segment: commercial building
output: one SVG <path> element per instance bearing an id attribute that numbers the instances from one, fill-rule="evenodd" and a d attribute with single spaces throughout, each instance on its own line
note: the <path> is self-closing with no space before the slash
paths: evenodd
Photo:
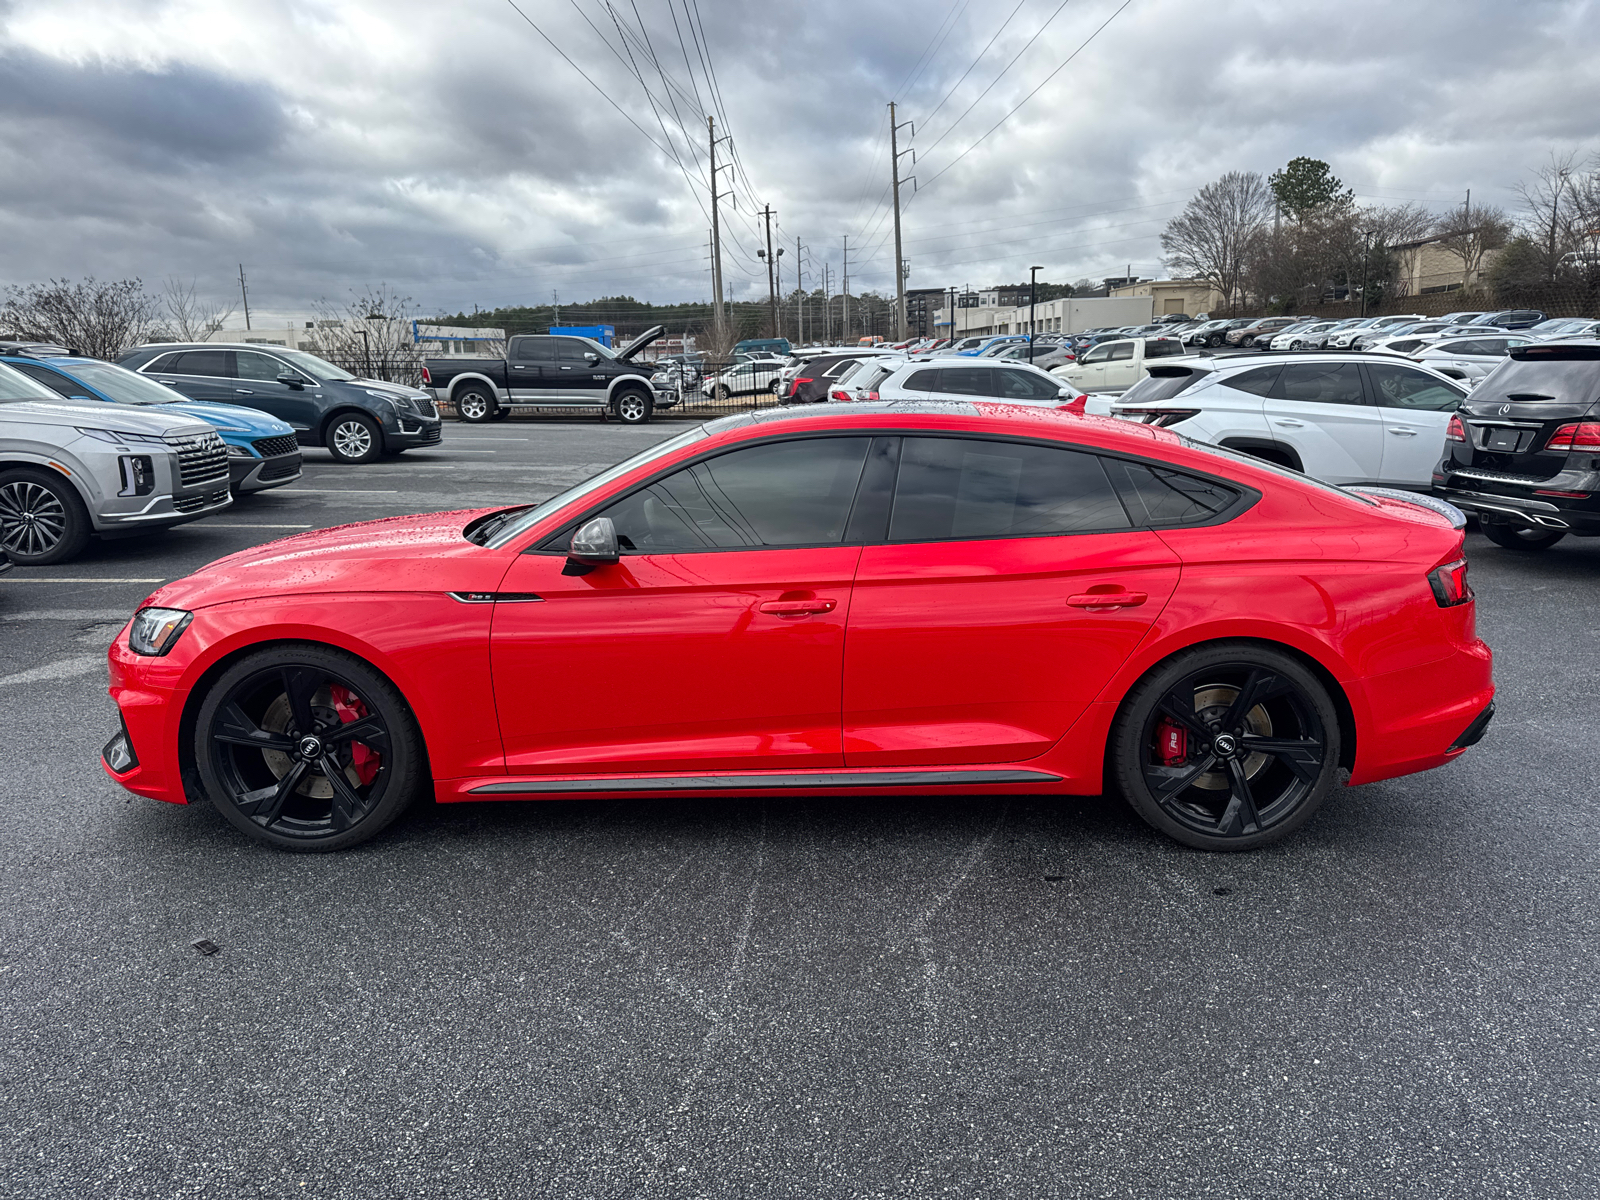
<path id="1" fill-rule="evenodd" d="M 1037 333 L 1077 333 L 1089 328 L 1112 327 L 1149 323 L 1153 317 L 1152 299 L 1147 297 L 1072 297 L 1038 302 L 1032 311 Z M 1030 309 L 1027 303 L 1009 306 L 962 306 L 960 295 L 954 313 L 954 331 L 952 335 L 947 293 L 944 307 L 935 313 L 933 328 L 937 335 L 960 337 L 989 335 L 996 336 L 1028 332 Z"/>
<path id="2" fill-rule="evenodd" d="M 1181 314 L 1192 316 L 1223 308 L 1223 295 L 1206 281 L 1194 279 L 1144 280 L 1123 279 L 1106 281 L 1111 285 L 1109 296 L 1120 298 L 1151 297 L 1154 315 Z"/>

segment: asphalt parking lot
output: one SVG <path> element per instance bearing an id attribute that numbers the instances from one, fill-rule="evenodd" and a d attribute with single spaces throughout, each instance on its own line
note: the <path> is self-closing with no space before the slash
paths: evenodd
<path id="1" fill-rule="evenodd" d="M 149 590 L 220 555 L 297 530 L 408 512 L 536 500 L 685 426 L 680 419 L 641 428 L 517 419 L 496 426 L 447 425 L 443 446 L 354 469 L 311 451 L 304 480 L 151 540 L 96 544 L 78 562 L 0 578 L 0 709 L 11 766 L 0 783 L 2 1196 L 703 1197 L 1594 1197 L 1600 1177 L 1600 924 L 1600 628 L 1594 620 L 1600 541 L 1574 541 L 1526 558 L 1468 537 L 1482 633 L 1498 653 L 1499 714 L 1484 743 L 1439 772 L 1345 791 L 1289 843 L 1248 856 L 1208 856 L 1167 842 L 1111 800 L 900 799 L 489 803 L 427 808 L 347 854 L 296 857 L 249 845 L 209 808 L 173 808 L 121 792 L 96 762 L 115 717 L 105 691 L 104 646 Z"/>

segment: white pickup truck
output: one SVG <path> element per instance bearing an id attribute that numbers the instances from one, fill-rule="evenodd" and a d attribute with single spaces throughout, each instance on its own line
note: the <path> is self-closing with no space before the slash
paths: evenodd
<path id="1" fill-rule="evenodd" d="M 1120 394 L 1146 376 L 1149 362 L 1158 358 L 1177 357 L 1189 352 L 1178 337 L 1150 337 L 1125 339 L 1103 342 L 1089 350 L 1078 361 L 1052 369 L 1053 373 L 1081 392 L 1089 393 Z"/>

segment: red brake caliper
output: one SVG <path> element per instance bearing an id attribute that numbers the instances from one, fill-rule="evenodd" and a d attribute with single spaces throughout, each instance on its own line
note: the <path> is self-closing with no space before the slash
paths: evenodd
<path id="1" fill-rule="evenodd" d="M 1164 717 L 1157 728 L 1157 753 L 1162 765 L 1171 767 L 1182 765 L 1188 756 L 1188 733 L 1185 727 Z"/>
<path id="2" fill-rule="evenodd" d="M 333 706 L 342 723 L 348 724 L 369 715 L 362 701 L 345 687 L 334 685 L 329 689 Z M 359 741 L 354 741 L 351 746 L 351 765 L 355 768 L 358 778 L 363 786 L 370 784 L 376 776 L 380 762 L 380 755 Z"/>

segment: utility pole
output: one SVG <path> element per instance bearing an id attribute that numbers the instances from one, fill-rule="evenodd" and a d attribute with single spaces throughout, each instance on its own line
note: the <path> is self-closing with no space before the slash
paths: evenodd
<path id="1" fill-rule="evenodd" d="M 241 262 L 239 265 L 239 275 L 243 305 L 247 331 L 251 330 L 251 324 L 248 303 L 248 297 L 246 285 L 245 272 Z"/>
<path id="2" fill-rule="evenodd" d="M 848 341 L 849 327 L 849 285 L 848 262 L 848 235 L 845 235 L 843 240 L 844 250 L 841 305 L 842 303 L 842 340 Z"/>
<path id="3" fill-rule="evenodd" d="M 772 246 L 771 223 L 771 210 L 769 204 L 762 211 L 765 222 L 766 251 L 758 251 L 758 255 L 766 260 L 769 288 L 770 337 L 778 337 L 778 318 L 776 285 L 774 274 L 776 258 Z"/>
<path id="4" fill-rule="evenodd" d="M 896 288 L 895 341 L 903 341 L 906 336 L 905 275 L 902 253 L 899 159 L 903 152 L 912 154 L 915 165 L 915 152 L 911 149 L 905 152 L 898 151 L 897 137 L 899 125 L 895 121 L 896 105 L 892 100 L 889 104 L 890 116 L 892 180 L 893 196 Z M 911 128 L 914 137 L 914 122 L 906 122 Z"/>
<path id="5" fill-rule="evenodd" d="M 1037 295 L 1036 278 L 1041 266 L 1031 266 L 1030 271 L 1030 309 L 1028 351 L 1028 363 L 1032 363 L 1034 356 L 1035 330 L 1035 315 Z"/>
<path id="6" fill-rule="evenodd" d="M 726 319 L 720 246 L 720 231 L 719 200 L 725 193 L 719 192 L 718 171 L 726 168 L 716 166 L 716 145 L 722 140 L 716 137 L 714 127 L 714 117 L 707 117 L 710 165 L 712 233 L 712 261 L 715 338 L 720 343 L 726 340 Z"/>
<path id="7" fill-rule="evenodd" d="M 955 314 L 956 310 L 956 288 L 952 285 L 948 290 L 949 298 L 948 319 L 949 327 L 948 331 L 949 345 L 953 346 L 956 340 Z"/>

